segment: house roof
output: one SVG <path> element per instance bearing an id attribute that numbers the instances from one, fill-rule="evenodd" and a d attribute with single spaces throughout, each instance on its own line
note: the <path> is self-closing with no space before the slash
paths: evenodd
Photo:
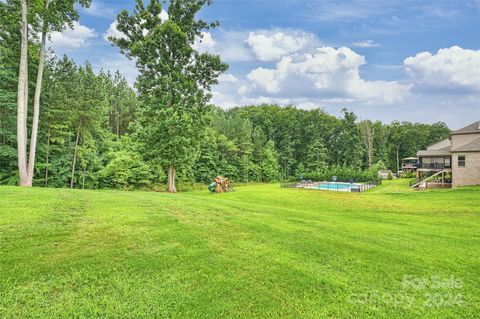
<path id="1" fill-rule="evenodd" d="M 406 158 L 401 159 L 405 161 L 412 160 L 418 160 L 418 158 L 416 157 L 408 157 Z"/>
<path id="2" fill-rule="evenodd" d="M 427 150 L 449 150 L 451 145 L 451 142 L 449 138 L 448 138 L 441 141 L 431 145 L 427 147 Z"/>
<path id="3" fill-rule="evenodd" d="M 426 150 L 421 150 L 417 152 L 417 157 L 443 156 L 450 156 L 452 152 L 480 152 L 480 136 L 471 142 L 465 145 L 458 147 L 454 149 L 451 148 L 452 144 L 449 138 L 436 143 L 432 145 L 428 146 Z M 480 121 L 477 121 L 463 128 L 458 130 L 451 133 L 451 135 L 470 134 L 480 134 Z"/>
<path id="4" fill-rule="evenodd" d="M 477 138 L 471 142 L 451 150 L 453 152 L 465 152 L 480 151 L 480 137 L 478 138 Z"/>
<path id="5" fill-rule="evenodd" d="M 465 127 L 455 131 L 451 133 L 451 135 L 464 134 L 480 133 L 480 121 L 477 121 Z"/>
<path id="6" fill-rule="evenodd" d="M 421 150 L 417 152 L 417 156 L 421 157 L 440 156 L 449 156 L 451 155 L 450 150 L 450 148 L 446 148 L 448 149 L 436 150 Z"/>

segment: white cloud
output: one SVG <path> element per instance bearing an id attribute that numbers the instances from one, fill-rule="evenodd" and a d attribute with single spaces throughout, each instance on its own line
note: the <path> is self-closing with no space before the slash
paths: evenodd
<path id="1" fill-rule="evenodd" d="M 317 37 L 313 34 L 300 31 L 284 30 L 285 31 L 277 30 L 264 30 L 262 31 L 250 32 L 246 41 L 258 59 L 262 61 L 272 61 L 277 60 L 284 56 L 306 49 L 308 47 L 313 47 L 318 41 Z"/>
<path id="2" fill-rule="evenodd" d="M 218 54 L 225 62 L 242 62 L 253 61 L 255 59 L 251 51 L 245 42 L 248 35 L 248 32 L 230 31 L 225 31 L 219 30 L 213 34 L 204 31 L 202 42 L 198 39 L 196 41 L 194 45 L 195 48 L 203 52 L 207 52 L 213 54 Z"/>
<path id="3" fill-rule="evenodd" d="M 123 54 L 118 53 L 118 54 L 111 55 L 100 58 L 98 63 L 94 65 L 95 70 L 98 71 L 101 69 L 114 73 L 118 71 L 123 75 L 129 84 L 132 88 L 134 84 L 138 75 L 138 71 L 135 64 L 135 60 L 131 60 L 122 55 Z"/>
<path id="4" fill-rule="evenodd" d="M 112 22 L 103 37 L 105 41 L 110 42 L 108 38 L 111 37 L 120 38 L 124 38 L 125 36 L 125 34 L 117 30 L 117 20 L 116 20 Z"/>
<path id="5" fill-rule="evenodd" d="M 219 80 L 219 82 L 228 83 L 235 83 L 239 81 L 239 79 L 233 75 L 229 73 L 224 74 L 220 75 Z"/>
<path id="6" fill-rule="evenodd" d="M 168 20 L 169 19 L 169 15 L 168 15 L 167 11 L 166 11 L 162 9 L 162 10 L 159 16 L 160 16 L 160 19 L 164 22 Z"/>
<path id="7" fill-rule="evenodd" d="M 214 52 L 216 44 L 216 42 L 213 38 L 210 32 L 202 32 L 202 37 L 195 40 L 195 42 L 193 46 L 194 49 L 200 52 L 210 52 L 210 53 Z"/>
<path id="8" fill-rule="evenodd" d="M 223 107 L 224 108 L 228 108 L 232 107 L 239 106 L 239 100 L 238 100 L 233 96 L 227 93 L 223 93 L 218 91 L 212 91 L 212 96 L 211 103 L 217 106 Z"/>
<path id="9" fill-rule="evenodd" d="M 462 93 L 466 91 L 475 92 L 480 92 L 480 50 L 474 50 L 464 49 L 458 46 L 451 46 L 453 47 L 438 50 L 436 54 L 428 52 L 423 52 L 419 53 L 413 57 L 409 57 L 404 60 L 404 64 L 406 71 L 419 90 L 437 90 L 441 92 L 449 91 Z"/>
<path id="10" fill-rule="evenodd" d="M 89 40 L 98 36 L 94 29 L 88 27 L 80 24 L 77 22 L 73 22 L 73 29 L 69 28 L 62 32 L 52 32 L 49 42 L 51 47 L 55 49 L 59 48 L 64 49 L 76 49 L 88 46 L 89 44 Z"/>
<path id="11" fill-rule="evenodd" d="M 353 46 L 363 48 L 379 47 L 381 45 L 371 40 L 364 40 L 360 41 L 357 41 L 352 43 Z"/>
<path id="12" fill-rule="evenodd" d="M 284 57 L 279 61 L 274 69 L 258 68 L 250 72 L 247 77 L 252 83 L 253 88 L 259 93 L 268 93 L 280 97 L 308 97 L 325 99 L 334 98 L 354 98 L 357 102 L 389 104 L 402 100 L 409 92 L 410 86 L 396 82 L 378 81 L 366 81 L 360 77 L 360 66 L 366 63 L 364 57 L 345 47 L 337 49 L 330 47 L 317 48 L 313 54 L 306 53 Z"/>
<path id="13" fill-rule="evenodd" d="M 250 92 L 250 90 L 248 86 L 244 85 L 243 85 L 238 88 L 237 93 L 242 96 L 245 95 Z"/>
<path id="14" fill-rule="evenodd" d="M 87 8 L 83 8 L 82 10 L 88 15 L 96 17 L 107 18 L 111 18 L 115 16 L 117 11 L 115 8 L 109 6 L 104 3 L 97 0 L 96 1 L 92 1 L 91 5 Z"/>
<path id="15" fill-rule="evenodd" d="M 247 76 L 248 79 L 257 85 L 262 88 L 268 93 L 276 93 L 280 91 L 280 86 L 283 81 L 288 74 L 281 74 L 281 71 L 259 67 L 259 68 L 252 70 Z M 286 59 L 279 63 L 280 69 L 285 63 Z"/>
<path id="16" fill-rule="evenodd" d="M 222 59 L 227 62 L 249 62 L 257 60 L 262 61 L 272 61 L 277 60 L 283 56 L 297 52 L 309 50 L 320 43 L 314 34 L 296 30 L 282 29 L 274 29 L 272 30 L 260 30 L 249 32 L 245 31 L 217 30 L 213 33 L 207 32 L 202 32 L 203 38 L 196 39 L 194 46 L 196 50 L 220 55 Z"/>
<path id="17" fill-rule="evenodd" d="M 250 98 L 242 98 L 241 103 L 242 101 L 242 105 L 251 105 L 270 104 L 287 105 L 292 104 L 290 99 L 286 98 L 281 98 L 265 96 L 258 96 L 260 97 Z"/>

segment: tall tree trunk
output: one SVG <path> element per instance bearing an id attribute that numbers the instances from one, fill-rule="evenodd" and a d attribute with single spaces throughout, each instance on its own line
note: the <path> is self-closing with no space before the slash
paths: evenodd
<path id="1" fill-rule="evenodd" d="M 372 169 L 373 153 L 373 146 L 374 130 L 371 123 L 369 121 L 365 121 L 361 123 L 361 127 L 363 138 L 364 143 L 366 148 L 367 156 L 368 167 Z"/>
<path id="2" fill-rule="evenodd" d="M 121 136 L 120 135 L 120 113 L 118 110 L 116 120 L 116 129 L 117 137 Z"/>
<path id="3" fill-rule="evenodd" d="M 397 145 L 396 152 L 397 168 L 397 172 L 401 171 L 400 170 L 400 166 L 399 151 L 400 145 Z"/>
<path id="4" fill-rule="evenodd" d="M 76 141 L 74 151 L 74 155 L 72 163 L 72 168 L 71 177 L 70 188 L 73 188 L 74 184 L 74 179 L 76 163 L 78 146 L 79 142 L 80 134 L 80 124 L 77 130 L 77 132 Z"/>
<path id="5" fill-rule="evenodd" d="M 37 76 L 35 89 L 33 109 L 33 117 L 31 133 L 30 142 L 30 147 L 28 165 L 28 171 L 29 183 L 32 184 L 34 172 L 35 159 L 36 155 L 36 149 L 38 132 L 40 109 L 40 100 L 42 88 L 43 80 L 44 67 L 45 57 L 45 51 L 47 32 L 47 22 L 43 21 L 41 37 L 41 44 L 39 56 L 39 60 Z M 50 0 L 46 0 L 45 10 L 48 11 Z"/>
<path id="6" fill-rule="evenodd" d="M 167 173 L 168 179 L 168 192 L 172 193 L 176 193 L 176 192 L 175 182 L 176 170 L 174 166 L 169 166 L 168 169 Z"/>
<path id="7" fill-rule="evenodd" d="M 85 185 L 86 173 L 86 165 L 83 170 L 82 186 L 82 189 L 85 189 Z"/>
<path id="8" fill-rule="evenodd" d="M 370 126 L 369 125 L 368 142 L 368 160 L 369 168 L 371 169 L 372 167 L 374 147 L 373 143 L 374 141 L 375 129 Z"/>
<path id="9" fill-rule="evenodd" d="M 48 183 L 49 167 L 49 159 L 50 143 L 51 129 L 49 126 L 47 136 L 47 145 L 46 158 L 46 162 L 45 179 L 45 187 L 48 187 Z"/>
<path id="10" fill-rule="evenodd" d="M 20 186 L 32 186 L 28 175 L 27 162 L 27 138 L 26 134 L 28 102 L 28 22 L 27 18 L 28 12 L 27 0 L 21 0 L 21 41 L 20 60 L 18 84 L 17 109 L 17 145 L 18 165 L 20 180 L 19 182 Z"/>
<path id="11" fill-rule="evenodd" d="M 5 146 L 6 142 L 6 121 L 2 121 L 3 127 L 3 143 Z M 5 111 L 3 115 L 2 113 L 2 118 L 6 119 L 7 117 L 7 111 Z"/>

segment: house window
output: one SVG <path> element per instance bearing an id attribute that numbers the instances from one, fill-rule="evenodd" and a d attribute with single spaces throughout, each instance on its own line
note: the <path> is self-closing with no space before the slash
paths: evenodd
<path id="1" fill-rule="evenodd" d="M 447 168 L 451 168 L 451 158 L 447 157 L 445 159 L 445 167 Z"/>
<path id="2" fill-rule="evenodd" d="M 466 157 L 464 156 L 458 156 L 458 166 L 461 167 L 465 167 L 466 165 Z"/>

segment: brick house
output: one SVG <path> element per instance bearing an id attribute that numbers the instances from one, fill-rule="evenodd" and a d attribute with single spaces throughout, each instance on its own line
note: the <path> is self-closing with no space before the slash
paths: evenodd
<path id="1" fill-rule="evenodd" d="M 412 187 L 454 187 L 474 185 L 480 185 L 480 120 L 452 133 L 449 138 L 432 145 L 417 153 L 419 160 L 417 172 L 417 182 L 412 185 Z"/>

